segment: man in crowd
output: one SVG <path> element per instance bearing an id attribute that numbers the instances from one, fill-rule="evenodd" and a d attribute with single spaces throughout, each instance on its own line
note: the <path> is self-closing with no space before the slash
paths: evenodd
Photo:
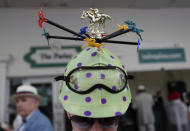
<path id="1" fill-rule="evenodd" d="M 153 112 L 153 104 L 154 104 L 152 95 L 151 95 L 147 93 L 146 94 L 145 86 L 143 85 L 139 85 L 138 88 L 137 92 L 137 96 L 135 98 L 134 108 L 137 110 L 137 118 L 139 129 L 139 131 L 155 131 L 155 129 L 154 124 L 155 120 Z"/>
<path id="2" fill-rule="evenodd" d="M 16 108 L 18 113 L 22 118 L 22 122 L 19 126 L 18 129 L 14 129 L 14 130 L 21 131 L 53 131 L 53 128 L 50 121 L 49 120 L 44 114 L 40 112 L 38 108 L 41 97 L 39 96 L 36 88 L 30 85 L 22 85 L 17 88 L 16 93 L 12 98 L 16 103 Z"/>
<path id="3" fill-rule="evenodd" d="M 173 91 L 168 94 L 168 98 L 169 102 L 167 108 L 167 112 L 169 123 L 169 131 L 189 131 L 188 122 L 188 114 L 187 107 L 184 102 L 181 101 L 180 97 L 180 93 L 176 92 L 178 91 Z"/>

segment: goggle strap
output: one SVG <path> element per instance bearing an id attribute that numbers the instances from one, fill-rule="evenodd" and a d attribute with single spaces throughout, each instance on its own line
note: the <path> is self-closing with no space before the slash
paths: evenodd
<path id="1" fill-rule="evenodd" d="M 54 78 L 56 82 L 57 81 L 62 80 L 66 81 L 66 78 L 63 74 L 62 76 L 58 76 Z"/>
<path id="2" fill-rule="evenodd" d="M 127 79 L 133 80 L 134 78 L 134 76 L 132 75 L 127 75 Z"/>

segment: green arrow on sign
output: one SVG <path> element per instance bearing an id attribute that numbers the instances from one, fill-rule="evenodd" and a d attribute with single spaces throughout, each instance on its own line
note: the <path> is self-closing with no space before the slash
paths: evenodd
<path id="1" fill-rule="evenodd" d="M 35 68 L 36 67 L 65 67 L 72 57 L 78 54 L 81 50 L 81 46 L 62 46 L 59 50 L 55 51 L 52 50 L 51 47 L 31 47 L 30 52 L 28 53 L 24 56 L 24 60 L 29 63 L 30 63 L 31 67 Z"/>

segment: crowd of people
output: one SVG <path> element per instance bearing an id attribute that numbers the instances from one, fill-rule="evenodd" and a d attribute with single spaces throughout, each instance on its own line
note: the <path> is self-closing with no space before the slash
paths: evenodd
<path id="1" fill-rule="evenodd" d="M 181 97 L 179 92 L 173 91 L 168 94 L 168 105 L 164 104 L 163 97 L 161 91 L 157 91 L 154 95 L 148 94 L 144 85 L 139 85 L 137 90 L 137 95 L 134 97 L 134 101 L 130 105 L 126 113 L 122 115 L 119 119 L 114 119 L 116 123 L 113 124 L 113 125 L 118 123 L 118 131 L 126 131 L 124 130 L 133 131 L 190 131 L 190 93 L 185 93 Z M 11 100 L 16 103 L 17 114 L 12 125 L 13 126 L 9 126 L 1 125 L 2 126 L 0 130 L 11 131 L 53 131 L 53 127 L 49 119 L 38 109 L 39 103 L 42 98 L 38 93 L 37 89 L 35 87 L 28 85 L 22 85 L 17 88 L 16 94 L 11 97 Z M 79 126 L 76 122 L 81 120 L 84 122 L 88 121 L 91 123 L 83 123 L 83 126 L 90 126 L 94 120 L 88 119 L 86 120 L 85 118 L 72 115 L 71 113 L 67 112 L 68 118 L 72 120 L 73 125 L 76 130 Z M 95 126 L 99 126 L 98 123 L 99 119 L 97 119 Z M 115 126 L 116 131 L 117 126 Z M 104 124 L 106 123 L 101 123 Z"/>
<path id="2" fill-rule="evenodd" d="M 139 85 L 137 90 L 137 95 L 134 97 L 134 101 L 130 105 L 126 113 L 119 118 L 121 119 L 117 119 L 119 127 L 118 126 L 118 131 L 126 131 L 124 130 L 133 131 L 190 131 L 190 93 L 185 93 L 181 97 L 179 92 L 173 91 L 168 94 L 168 105 L 164 104 L 162 96 L 161 91 L 157 91 L 154 95 L 148 94 L 144 85 Z M 0 130 L 11 131 L 53 131 L 53 127 L 49 119 L 38 109 L 39 103 L 42 97 L 38 95 L 37 89 L 35 87 L 28 85 L 22 85 L 17 88 L 16 94 L 11 97 L 11 100 L 16 103 L 17 114 L 12 125 L 13 126 L 9 126 L 1 125 L 2 126 Z M 68 112 L 67 114 L 70 119 L 74 121 L 80 120 L 82 118 L 78 118 L 72 115 Z M 75 126 L 76 122 L 72 122 Z M 87 126 L 86 124 L 82 126 Z"/>
<path id="3" fill-rule="evenodd" d="M 125 115 L 121 117 L 121 127 L 118 129 L 121 131 L 127 130 L 132 131 L 190 131 L 190 93 L 186 93 L 180 94 L 179 92 L 175 91 L 169 92 L 167 98 L 168 102 L 164 102 L 162 94 L 160 90 L 156 91 L 156 93 L 151 95 L 151 94 L 146 92 L 145 86 L 141 85 L 140 84 L 137 91 L 137 95 L 134 97 L 135 101 L 131 103 L 132 107 L 130 112 L 130 109 Z M 129 120 L 130 120 L 130 122 L 132 117 L 132 122 L 127 126 L 123 125 L 127 125 Z M 133 128 L 129 128 L 129 125 L 131 127 Z"/>

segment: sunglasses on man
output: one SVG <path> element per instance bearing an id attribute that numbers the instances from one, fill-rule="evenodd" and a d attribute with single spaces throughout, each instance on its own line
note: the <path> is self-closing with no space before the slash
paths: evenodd
<path id="1" fill-rule="evenodd" d="M 94 123 L 96 119 L 98 122 L 102 127 L 103 128 L 112 128 L 116 126 L 118 124 L 119 120 L 119 116 L 115 117 L 101 118 L 90 118 L 78 116 L 71 116 L 70 119 L 73 125 L 74 125 L 78 128 L 85 129 L 90 129 Z"/>

